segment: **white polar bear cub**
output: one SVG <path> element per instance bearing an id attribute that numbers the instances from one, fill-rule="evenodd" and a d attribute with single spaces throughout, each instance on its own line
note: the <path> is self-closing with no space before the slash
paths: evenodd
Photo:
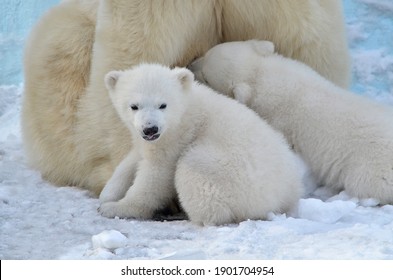
<path id="1" fill-rule="evenodd" d="M 178 194 L 181 205 L 192 222 L 199 224 L 217 225 L 242 221 L 248 219 L 265 219 L 269 212 L 281 212 L 290 210 L 297 202 L 302 192 L 302 176 L 295 156 L 287 144 L 284 137 L 269 126 L 253 111 L 236 101 L 216 93 L 209 88 L 194 81 L 194 75 L 188 69 L 180 68 L 171 69 L 157 64 L 143 64 L 126 71 L 112 71 L 106 75 L 105 80 L 112 101 L 120 117 L 130 130 L 133 137 L 134 148 L 117 168 L 100 196 L 101 202 L 100 212 L 106 217 L 116 217 L 151 218 L 154 211 L 165 206 Z"/>
<path id="2" fill-rule="evenodd" d="M 253 41 L 224 43 L 209 50 L 204 57 L 190 65 L 198 78 L 208 84 L 213 88 L 246 104 L 257 112 L 275 128 L 283 133 L 296 152 L 300 154 L 310 168 L 317 183 L 340 189 L 344 188 L 350 195 L 362 198 L 377 198 L 382 204 L 393 203 L 393 113 L 392 109 L 342 89 L 323 78 L 306 65 L 274 53 L 274 46 L 270 41 Z"/>

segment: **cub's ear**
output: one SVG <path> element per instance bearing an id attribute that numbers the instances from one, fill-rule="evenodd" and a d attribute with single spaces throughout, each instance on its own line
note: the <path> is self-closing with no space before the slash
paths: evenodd
<path id="1" fill-rule="evenodd" d="M 190 89 L 192 84 L 194 81 L 194 74 L 189 70 L 185 68 L 174 68 L 173 71 L 175 71 L 175 74 L 177 78 L 181 84 L 184 90 L 186 90 Z"/>
<path id="2" fill-rule="evenodd" d="M 238 101 L 243 104 L 248 105 L 251 99 L 252 95 L 252 89 L 248 84 L 244 83 L 240 83 L 233 86 L 231 92 L 232 90 L 233 97 Z"/>
<path id="3" fill-rule="evenodd" d="M 201 57 L 195 60 L 186 67 L 194 73 L 201 70 L 204 62 L 204 57 Z"/>
<path id="4" fill-rule="evenodd" d="M 250 44 L 251 43 L 253 48 L 259 55 L 264 56 L 270 55 L 274 53 L 274 45 L 272 42 L 268 41 L 254 40 L 250 40 Z"/>
<path id="5" fill-rule="evenodd" d="M 202 74 L 202 70 L 204 61 L 204 57 L 200 57 L 192 62 L 192 63 L 187 66 L 188 69 L 194 73 L 195 77 L 195 79 L 203 83 L 205 83 L 205 81 Z"/>
<path id="6" fill-rule="evenodd" d="M 106 87 L 109 91 L 113 91 L 115 88 L 119 78 L 121 76 L 122 72 L 123 71 L 112 71 L 106 74 L 104 79 Z"/>

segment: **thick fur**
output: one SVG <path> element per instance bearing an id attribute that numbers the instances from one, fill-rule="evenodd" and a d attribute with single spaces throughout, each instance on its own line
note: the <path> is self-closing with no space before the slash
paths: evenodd
<path id="1" fill-rule="evenodd" d="M 227 95 L 232 96 L 246 104 L 257 112 L 273 126 L 284 134 L 295 151 L 301 155 L 310 168 L 318 183 L 340 189 L 345 189 L 350 195 L 362 198 L 376 198 L 382 203 L 393 203 L 393 109 L 352 93 L 336 86 L 302 63 L 286 58 L 274 53 L 274 47 L 271 42 L 255 41 L 226 43 L 212 48 L 205 57 L 195 62 L 192 66 L 200 79 L 206 82 L 213 88 Z"/>
<path id="2" fill-rule="evenodd" d="M 131 149 L 130 134 L 118 117 L 108 97 L 103 80 L 106 73 L 113 69 L 125 69 L 141 62 L 155 62 L 173 66 L 177 65 L 184 66 L 216 44 L 224 41 L 241 40 L 256 38 L 272 40 L 282 54 L 305 62 L 322 74 L 341 86 L 349 85 L 349 62 L 340 0 L 319 1 L 307 0 L 298 1 L 220 0 L 100 0 L 68 0 L 62 2 L 44 16 L 33 30 L 26 48 L 25 63 L 25 88 L 22 123 L 24 141 L 28 158 L 32 166 L 40 170 L 45 178 L 54 184 L 83 186 L 98 195 L 116 167 Z"/>
<path id="3" fill-rule="evenodd" d="M 28 161 L 43 174 L 44 178 L 58 185 L 72 185 L 85 186 L 94 190 L 94 186 L 104 185 L 112 171 L 111 169 L 91 179 L 95 164 L 89 163 L 79 156 L 77 148 L 78 143 L 75 129 L 78 127 L 77 115 L 79 98 L 85 94 L 89 79 L 91 57 L 94 40 L 97 1 L 67 1 L 52 9 L 42 18 L 32 32 L 26 46 L 25 51 L 24 69 L 25 73 L 25 88 L 22 112 L 22 126 L 23 138 Z M 86 137 L 83 141 L 90 141 Z"/>
<path id="4" fill-rule="evenodd" d="M 123 72 L 113 71 L 106 76 L 106 82 L 113 104 L 122 120 L 131 131 L 133 146 L 132 151 L 118 167 L 101 194 L 100 199 L 103 203 L 99 210 L 106 217 L 120 217 L 151 218 L 155 210 L 165 207 L 178 193 L 180 203 L 192 222 L 199 224 L 218 225 L 242 221 L 248 219 L 265 219 L 268 213 L 288 211 L 295 206 L 302 189 L 302 173 L 295 156 L 291 151 L 283 136 L 271 128 L 254 112 L 236 101 L 216 93 L 207 87 L 196 82 L 192 73 L 184 68 L 176 68 L 172 70 L 164 66 L 152 64 L 144 64 Z"/>

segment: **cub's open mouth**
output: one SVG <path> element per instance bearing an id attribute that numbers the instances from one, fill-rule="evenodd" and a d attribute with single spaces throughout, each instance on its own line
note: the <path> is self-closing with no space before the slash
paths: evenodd
<path id="1" fill-rule="evenodd" d="M 160 134 L 156 133 L 158 134 L 150 135 L 144 135 L 142 136 L 144 140 L 149 141 L 153 141 L 159 138 L 160 136 Z"/>

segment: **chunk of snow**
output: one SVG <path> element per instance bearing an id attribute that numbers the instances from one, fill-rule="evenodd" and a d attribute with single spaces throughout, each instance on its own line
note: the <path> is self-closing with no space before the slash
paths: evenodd
<path id="1" fill-rule="evenodd" d="M 97 249 L 98 248 L 115 249 L 126 246 L 128 240 L 126 236 L 125 236 L 121 233 L 115 230 L 106 230 L 92 237 L 93 248 Z"/>
<path id="2" fill-rule="evenodd" d="M 374 207 L 379 205 L 380 203 L 381 202 L 377 199 L 373 198 L 368 198 L 366 199 L 361 199 L 359 202 L 360 205 L 366 207 Z"/>
<path id="3" fill-rule="evenodd" d="M 357 204 L 351 201 L 342 201 L 338 200 L 330 202 L 324 202 L 318 199 L 311 198 L 307 199 L 301 199 L 298 206 L 298 218 L 305 219 L 324 223 L 331 224 L 336 222 L 344 216 L 348 214 L 356 208 Z"/>

